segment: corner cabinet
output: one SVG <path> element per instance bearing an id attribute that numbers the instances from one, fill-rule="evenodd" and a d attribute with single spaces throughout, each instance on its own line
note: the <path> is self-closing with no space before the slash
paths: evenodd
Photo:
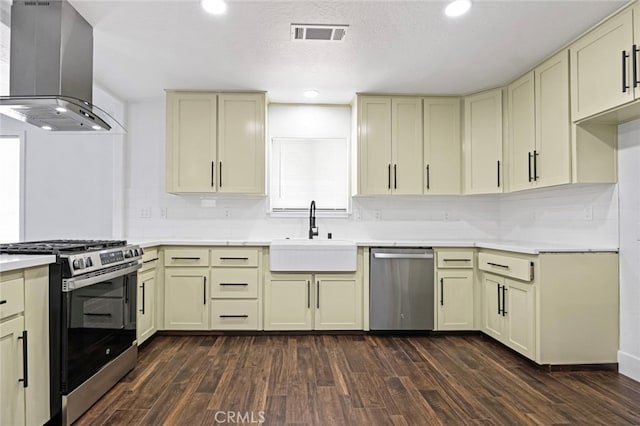
<path id="1" fill-rule="evenodd" d="M 166 102 L 166 192 L 181 193 L 210 193 L 215 192 L 228 193 L 265 194 L 265 95 L 261 93 L 223 93 L 172 91 L 167 91 Z"/>
<path id="2" fill-rule="evenodd" d="M 423 171 L 422 98 L 409 97 L 358 96 L 357 128 L 358 138 L 359 195 L 381 195 L 385 194 L 416 195 L 423 193 Z"/>
<path id="3" fill-rule="evenodd" d="M 502 89 L 497 89 L 468 96 L 464 98 L 465 134 L 463 147 L 464 153 L 464 172 L 465 178 L 464 182 L 465 194 L 480 194 L 499 193 L 503 192 L 503 172 L 502 149 L 503 122 L 502 117 Z"/>

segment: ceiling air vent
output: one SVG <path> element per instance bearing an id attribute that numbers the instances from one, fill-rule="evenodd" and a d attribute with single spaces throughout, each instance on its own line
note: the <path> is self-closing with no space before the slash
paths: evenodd
<path id="1" fill-rule="evenodd" d="M 348 25 L 331 25 L 309 24 L 291 24 L 291 39 L 294 41 L 326 41 L 339 42 L 343 41 L 347 33 Z"/>

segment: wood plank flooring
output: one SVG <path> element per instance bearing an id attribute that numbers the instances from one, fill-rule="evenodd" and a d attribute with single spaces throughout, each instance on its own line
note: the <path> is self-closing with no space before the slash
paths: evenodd
<path id="1" fill-rule="evenodd" d="M 577 371 L 547 372 L 482 335 L 445 335 L 410 337 L 355 335 L 260 335 L 256 336 L 157 336 L 140 349 L 138 366 L 78 420 L 77 425 L 169 425 L 256 424 L 262 421 L 269 425 L 394 425 L 523 424 L 640 425 L 640 384 L 613 371 Z"/>

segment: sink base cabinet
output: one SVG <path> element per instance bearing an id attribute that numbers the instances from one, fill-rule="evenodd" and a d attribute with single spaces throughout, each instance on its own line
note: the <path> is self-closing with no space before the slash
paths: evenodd
<path id="1" fill-rule="evenodd" d="M 312 330 L 312 293 L 311 284 L 313 279 L 312 275 L 285 274 L 280 274 L 276 275 L 272 274 L 266 283 L 265 288 L 265 317 L 264 326 L 265 330 Z"/>

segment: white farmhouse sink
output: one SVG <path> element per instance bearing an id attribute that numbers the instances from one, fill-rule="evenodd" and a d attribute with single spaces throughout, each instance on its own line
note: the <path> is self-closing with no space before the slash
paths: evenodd
<path id="1" fill-rule="evenodd" d="M 270 242 L 270 271 L 279 271 L 314 272 L 319 271 L 342 272 L 355 272 L 357 265 L 357 247 L 355 242 L 345 240 L 323 239 L 281 239 Z"/>

